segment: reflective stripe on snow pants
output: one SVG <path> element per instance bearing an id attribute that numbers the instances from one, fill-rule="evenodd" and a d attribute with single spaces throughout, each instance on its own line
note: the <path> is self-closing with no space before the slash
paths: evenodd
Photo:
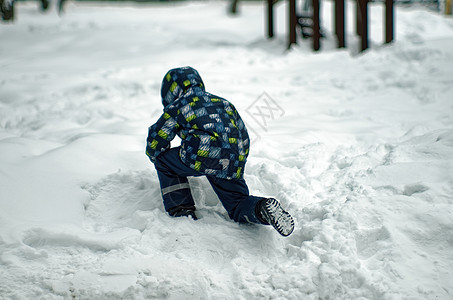
<path id="1" fill-rule="evenodd" d="M 246 183 L 244 179 L 238 180 L 228 180 L 206 175 L 194 170 L 183 164 L 179 157 L 179 147 L 173 148 L 159 155 L 156 160 L 155 165 L 159 178 L 164 206 L 167 212 L 173 208 L 180 206 L 195 206 L 187 178 L 189 176 L 206 176 L 210 184 L 224 207 L 227 211 L 230 218 L 237 222 L 256 223 L 261 223 L 256 216 L 255 209 L 257 203 L 262 197 L 251 196 Z"/>
<path id="2" fill-rule="evenodd" d="M 190 189 L 190 187 L 188 183 L 179 183 L 181 184 L 176 184 L 162 189 L 162 195 L 165 195 L 172 192 L 182 189 Z"/>

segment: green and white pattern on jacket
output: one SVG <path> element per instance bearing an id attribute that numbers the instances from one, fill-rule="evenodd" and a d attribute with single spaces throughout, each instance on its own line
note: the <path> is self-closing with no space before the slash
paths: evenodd
<path id="1" fill-rule="evenodd" d="M 201 78 L 196 70 L 190 67 L 171 69 L 163 78 L 161 93 L 164 112 L 157 122 L 149 128 L 146 151 L 149 158 L 154 162 L 159 154 L 169 149 L 171 140 L 173 140 L 176 134 L 182 139 L 180 157 L 183 163 L 195 170 L 205 174 L 227 179 L 239 179 L 243 177 L 244 169 L 249 151 L 249 137 L 245 125 L 235 107 L 227 100 L 206 92 Z"/>

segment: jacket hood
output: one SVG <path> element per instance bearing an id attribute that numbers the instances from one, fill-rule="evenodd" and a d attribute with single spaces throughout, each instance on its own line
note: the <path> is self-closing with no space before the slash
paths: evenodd
<path id="1" fill-rule="evenodd" d="M 187 66 L 187 67 L 176 68 L 171 70 L 167 72 L 162 81 L 161 94 L 163 106 L 165 107 L 173 103 L 177 99 L 186 93 L 190 88 L 195 87 L 200 87 L 204 92 L 204 85 L 202 80 L 200 76 L 196 70 L 191 67 Z"/>

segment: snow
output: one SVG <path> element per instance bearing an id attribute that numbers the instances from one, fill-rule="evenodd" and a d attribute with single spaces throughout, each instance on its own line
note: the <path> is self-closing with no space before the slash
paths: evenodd
<path id="1" fill-rule="evenodd" d="M 371 50 L 358 54 L 358 38 L 353 35 L 354 2 L 348 2 L 348 49 L 336 50 L 331 32 L 331 2 L 322 3 L 323 25 L 327 33 L 322 52 L 312 53 L 306 40 L 286 51 L 286 3 L 277 4 L 277 39 L 266 40 L 263 2 L 241 3 L 238 17 L 227 14 L 228 1 L 104 5 L 69 1 L 61 18 L 56 12 L 40 13 L 35 3 L 16 2 L 16 22 L 0 26 L 0 299 L 415 299 L 453 299 L 453 98 L 453 19 L 419 6 L 396 8 L 396 42 L 382 46 L 382 3 L 370 4 Z M 209 91 L 231 100 L 244 118 L 254 140 L 245 176 L 253 195 L 277 197 L 296 219 L 296 230 L 286 239 L 267 226 L 242 225 L 231 222 L 205 178 L 190 178 L 200 220 L 172 219 L 164 213 L 157 176 L 144 151 L 147 129 L 162 112 L 159 94 L 161 78 L 168 69 L 188 64 L 199 70 Z M 253 110 L 259 106 L 263 112 L 279 112 L 262 124 Z"/>

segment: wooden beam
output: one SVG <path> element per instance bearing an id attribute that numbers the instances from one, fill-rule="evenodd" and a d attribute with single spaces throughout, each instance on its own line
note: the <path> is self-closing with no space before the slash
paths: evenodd
<path id="1" fill-rule="evenodd" d="M 289 36 L 288 47 L 291 47 L 292 44 L 296 44 L 297 43 L 296 38 L 296 27 L 297 23 L 296 12 L 296 0 L 289 0 Z"/>
<path id="2" fill-rule="evenodd" d="M 267 24 L 268 30 L 267 34 L 269 38 L 272 38 L 274 35 L 274 16 L 273 12 L 274 0 L 267 0 Z"/>
<path id="3" fill-rule="evenodd" d="M 335 33 L 337 36 L 337 47 L 340 48 L 344 48 L 345 46 L 345 1 L 343 0 L 335 0 Z"/>
<path id="4" fill-rule="evenodd" d="M 320 0 L 312 0 L 313 8 L 313 49 L 317 52 L 320 48 Z"/>
<path id="5" fill-rule="evenodd" d="M 361 38 L 361 51 L 367 50 L 368 46 L 368 10 L 367 8 L 368 0 L 358 0 L 358 22 L 359 20 L 358 25 L 360 25 L 359 30 L 358 30 L 360 34 L 359 34 Z"/>
<path id="6" fill-rule="evenodd" d="M 393 0 L 386 0 L 385 3 L 385 43 L 389 43 L 393 41 L 394 37 L 394 13 Z"/>

